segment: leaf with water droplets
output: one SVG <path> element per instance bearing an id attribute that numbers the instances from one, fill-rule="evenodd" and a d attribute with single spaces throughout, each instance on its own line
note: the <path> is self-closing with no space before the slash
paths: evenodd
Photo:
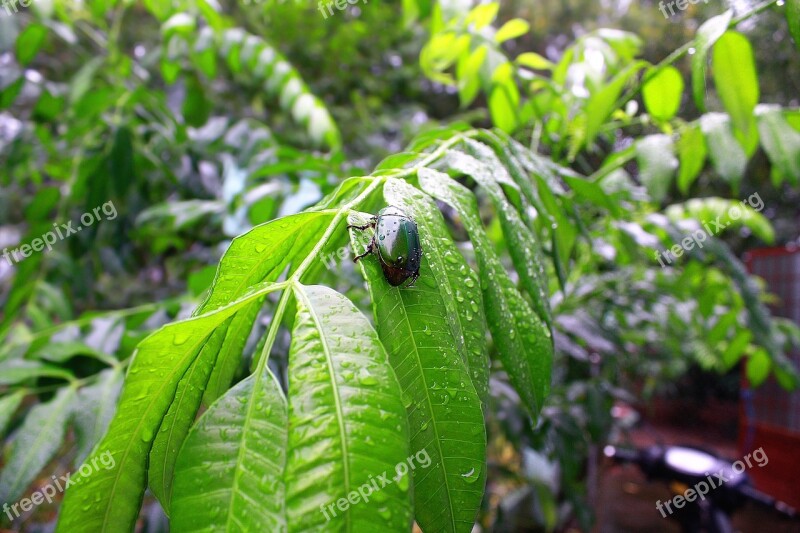
<path id="1" fill-rule="evenodd" d="M 227 532 L 252 531 L 286 531 L 286 521 L 284 503 L 284 474 L 288 425 L 286 399 L 275 378 L 268 369 L 260 375 L 252 375 L 231 389 L 211 406 L 191 429 L 177 458 L 171 506 L 171 528 L 176 531 L 204 531 Z"/>
<path id="2" fill-rule="evenodd" d="M 202 315 L 168 325 L 149 336 L 139 344 L 125 382 L 117 410 L 104 437 L 86 461 L 100 460 L 100 454 L 109 453 L 114 459 L 113 466 L 78 478 L 80 482 L 72 485 L 66 492 L 56 531 L 92 530 L 98 532 L 128 530 L 133 529 L 146 483 L 146 468 L 154 437 L 173 402 L 179 383 L 193 363 L 197 360 L 215 330 L 234 314 L 268 294 L 283 288 L 284 284 L 266 283 L 253 288 L 241 299 Z M 94 502 L 89 511 L 81 510 L 88 500 Z M 99 495 L 100 501 L 93 501 Z"/>
<path id="3" fill-rule="evenodd" d="M 427 454 L 430 460 L 429 468 L 416 468 L 413 473 L 415 519 L 422 530 L 441 532 L 470 532 L 483 496 L 485 475 L 486 439 L 481 403 L 454 337 L 451 311 L 443 299 L 448 298 L 455 302 L 454 296 L 438 285 L 440 280 L 431 273 L 430 255 L 442 251 L 426 250 L 422 262 L 421 276 L 414 288 L 395 288 L 388 286 L 377 261 L 361 261 L 360 265 L 368 283 L 379 335 L 388 353 L 406 399 L 406 413 L 411 432 L 412 453 Z M 446 233 L 433 234 L 428 215 L 417 218 L 423 246 L 436 238 L 445 237 Z M 421 193 L 415 191 L 403 200 L 416 215 L 415 206 L 421 202 Z M 470 484 L 460 475 L 472 467 L 480 473 L 480 482 Z M 356 232 L 352 234 L 354 248 L 365 246 L 368 236 Z M 395 185 L 390 201 L 399 201 L 408 188 Z M 452 397 L 445 390 L 459 388 L 459 393 Z"/>
<path id="4" fill-rule="evenodd" d="M 476 199 L 467 189 L 445 174 L 424 168 L 419 173 L 420 184 L 423 189 L 437 199 L 450 205 L 457 211 L 475 247 L 484 295 L 488 324 L 502 361 L 511 381 L 531 415 L 536 417 L 549 390 L 553 353 L 552 337 L 548 327 L 532 309 L 509 277 L 496 254 L 481 222 Z"/>
<path id="5" fill-rule="evenodd" d="M 535 310 L 546 323 L 550 318 L 548 285 L 541 259 L 542 254 L 535 235 L 523 222 L 520 216 L 504 195 L 494 176 L 496 167 L 502 167 L 491 149 L 484 144 L 468 140 L 466 145 L 471 155 L 456 151 L 449 151 L 444 163 L 449 169 L 463 173 L 473 178 L 488 195 L 492 202 L 508 246 L 508 250 L 522 285 L 533 301 Z"/>
<path id="6" fill-rule="evenodd" d="M 381 485 L 368 499 L 351 505 L 345 510 L 335 507 L 324 512 L 323 508 L 363 488 L 382 475 L 392 476 L 396 465 L 405 462 L 409 456 L 409 438 L 400 386 L 377 334 L 369 322 L 347 298 L 329 288 L 318 286 L 296 286 L 297 309 L 289 357 L 289 422 L 290 428 L 286 474 L 288 527 L 290 531 L 409 531 L 412 523 L 410 494 L 398 484 Z M 359 368 L 352 378 L 346 378 L 345 364 Z"/>

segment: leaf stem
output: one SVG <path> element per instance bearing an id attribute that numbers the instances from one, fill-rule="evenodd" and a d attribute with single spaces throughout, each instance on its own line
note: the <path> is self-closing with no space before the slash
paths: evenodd
<path id="1" fill-rule="evenodd" d="M 646 74 L 641 79 L 637 84 L 630 89 L 618 100 L 616 109 L 620 108 L 639 93 L 646 82 L 666 67 L 671 65 L 686 54 L 695 46 L 696 38 L 681 46 L 657 64 Z M 740 23 L 766 10 L 778 2 L 778 0 L 766 0 L 748 12 L 731 20 L 728 26 L 729 29 L 734 27 Z"/>
<path id="2" fill-rule="evenodd" d="M 378 177 L 363 177 L 364 180 L 371 179 L 371 183 L 355 198 L 337 210 L 327 229 L 315 246 L 303 261 L 286 281 L 289 285 L 283 292 L 277 306 L 267 333 L 267 338 L 256 365 L 256 373 L 257 379 L 263 373 L 270 354 L 292 292 L 292 287 L 300 285 L 303 276 L 320 253 L 347 214 L 359 205 L 390 177 L 395 178 L 402 178 L 416 174 L 421 169 L 426 167 L 446 153 L 453 146 L 461 142 L 465 139 L 477 135 L 476 130 L 455 135 L 443 143 L 411 168 L 398 170 L 397 172 Z"/>

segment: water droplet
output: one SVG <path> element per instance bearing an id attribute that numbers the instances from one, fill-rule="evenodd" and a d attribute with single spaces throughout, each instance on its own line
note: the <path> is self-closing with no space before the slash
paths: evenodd
<path id="1" fill-rule="evenodd" d="M 473 278 L 467 278 L 465 282 L 466 286 L 472 288 L 475 286 L 475 282 L 471 279 Z"/>
<path id="2" fill-rule="evenodd" d="M 473 483 L 478 480 L 480 471 L 476 471 L 474 467 L 467 472 L 461 474 L 462 478 L 464 478 L 467 483 Z"/>
<path id="3" fill-rule="evenodd" d="M 378 384 L 377 380 L 366 368 L 362 368 L 359 373 L 358 378 L 359 383 L 366 386 Z"/>

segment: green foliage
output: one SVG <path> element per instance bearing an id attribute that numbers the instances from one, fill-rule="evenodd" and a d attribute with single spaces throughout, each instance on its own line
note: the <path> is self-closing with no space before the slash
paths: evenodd
<path id="1" fill-rule="evenodd" d="M 488 365 L 484 311 L 500 323 L 517 322 L 520 331 L 503 331 L 519 352 L 505 352 L 503 364 L 534 417 L 539 411 L 548 387 L 552 347 L 547 327 L 528 301 L 541 299 L 540 277 L 532 277 L 523 295 L 506 279 L 498 292 L 493 278 L 501 272 L 488 247 L 479 264 L 484 274 L 476 275 L 462 256 L 437 208 L 429 197 L 403 180 L 439 176 L 445 183 L 452 180 L 427 168 L 441 165 L 455 174 L 470 176 L 482 188 L 494 191 L 498 214 L 516 222 L 515 231 L 524 230 L 512 206 L 499 193 L 496 171 L 501 168 L 491 148 L 470 139 L 476 132 L 455 136 L 400 168 L 381 170 L 372 177 L 348 179 L 318 208 L 257 227 L 236 240 L 224 257 L 207 300 L 193 318 L 168 326 L 144 340 L 137 349 L 115 417 L 94 453 L 110 452 L 117 460 L 114 468 L 81 481 L 67 495 L 59 524 L 61 531 L 86 523 L 98 530 L 132 527 L 147 480 L 167 511 L 182 525 L 213 523 L 225 530 L 250 519 L 284 525 L 290 530 L 321 524 L 319 505 L 334 502 L 412 454 L 428 453 L 431 470 L 413 470 L 415 519 L 424 528 L 459 532 L 471 529 L 482 498 L 486 472 L 482 397 L 486 398 Z M 373 304 L 378 334 L 346 297 L 332 290 L 310 286 L 319 275 L 321 253 L 340 240 L 346 225 L 360 208 L 384 204 L 400 206 L 418 221 L 424 252 L 423 275 L 415 289 L 390 288 L 376 262 L 362 261 Z M 244 333 L 253 327 L 256 315 L 248 311 L 271 293 L 283 290 L 252 376 L 214 402 L 194 428 L 186 432 L 200 406 L 201 393 L 224 353 L 234 323 L 242 316 Z M 400 478 L 377 502 L 354 507 L 336 518 L 341 526 L 382 523 L 393 531 L 409 528 L 411 480 Z M 288 372 L 288 417 L 266 365 L 282 320 L 293 323 Z M 264 472 L 254 472 L 244 458 L 253 457 L 253 440 L 259 441 L 266 427 L 285 428 L 291 429 L 287 441 L 275 432 L 269 440 L 286 462 L 262 461 Z M 203 518 L 189 511 L 209 486 L 211 476 L 220 490 L 203 506 L 211 514 Z M 286 505 L 254 509 L 253 483 Z M 484 229 L 472 212 L 472 231 L 485 247 Z M 322 470 L 327 472 L 327 489 L 311 479 Z M 363 246 L 368 236 L 353 233 L 354 246 Z M 215 451 L 213 473 L 201 467 L 210 463 L 209 448 Z M 379 461 L 368 459 L 372 447 L 383 450 Z M 219 446 L 201 446 L 210 439 L 222 439 Z M 90 517 L 84 507 L 89 498 L 94 502 Z M 241 343 L 231 355 L 241 359 Z M 286 281 L 277 280 L 288 265 Z M 519 243 L 533 253 L 532 243 Z"/>
<path id="2" fill-rule="evenodd" d="M 611 427 L 610 404 L 636 386 L 647 397 L 696 366 L 724 374 L 742 363 L 752 383 L 774 376 L 786 389 L 798 385 L 797 372 L 783 354 L 800 342 L 800 329 L 770 316 L 759 287 L 717 235 L 660 269 L 657 253 L 678 245 L 711 220 L 769 243 L 781 238 L 764 216 L 748 208 L 743 218 L 729 216 L 739 202 L 722 198 L 716 189 L 753 191 L 757 148 L 763 148 L 775 188 L 796 183 L 800 172 L 800 113 L 760 102 L 764 78 L 750 36 L 731 31 L 738 21 L 729 12 L 704 23 L 693 40 L 656 65 L 640 59 L 652 39 L 621 30 L 593 29 L 547 57 L 530 50 L 541 20 L 510 17 L 497 3 L 405 1 L 402 28 L 394 4 L 371 5 L 324 22 L 312 4 L 271 2 L 221 7 L 204 0 L 170 3 L 149 1 L 78 4 L 56 1 L 10 21 L 0 16 L 0 45 L 14 60 L 0 66 L 0 109 L 11 109 L 15 122 L 10 141 L 1 145 L 0 224 L 21 244 L 112 199 L 120 215 L 14 267 L 10 278 L 0 268 L 0 427 L 9 441 L 0 487 L 8 502 L 21 495 L 39 472 L 91 463 L 110 452 L 116 464 L 76 478 L 61 508 L 59 530 L 132 530 L 154 495 L 176 530 L 409 530 L 414 519 L 424 531 L 470 531 L 477 519 L 486 529 L 507 527 L 494 513 L 506 480 L 533 495 L 549 530 L 574 516 L 589 529 L 583 486 L 588 445 L 605 442 Z M 391 203 L 416 218 L 425 255 L 416 287 L 390 288 L 373 256 L 354 267 L 342 259 L 362 252 L 372 234 L 348 229 Z M 386 472 L 392 483 L 344 511 L 335 505 Z M 457 120 L 488 116 L 497 130 L 475 130 Z M 421 71 L 441 86 L 417 83 L 418 69 L 406 60 L 418 53 Z M 682 105 L 688 80 L 702 116 Z M 690 77 L 671 65 L 692 49 Z M 797 34 L 797 2 L 785 9 L 789 31 Z M 383 153 L 392 153 L 370 173 L 359 170 Z M 363 159 L 348 168 L 340 149 Z M 402 474 L 394 468 L 413 459 L 417 466 Z M 436 129 L 431 114 L 454 123 Z M 399 139 L 425 131 L 403 149 Z M 683 200 L 692 189 L 709 198 Z"/>

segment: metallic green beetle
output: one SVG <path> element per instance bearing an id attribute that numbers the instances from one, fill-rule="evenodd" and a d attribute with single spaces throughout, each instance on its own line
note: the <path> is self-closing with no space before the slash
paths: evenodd
<path id="1" fill-rule="evenodd" d="M 375 232 L 366 252 L 354 258 L 355 262 L 372 253 L 377 253 L 384 275 L 391 286 L 400 286 L 410 278 L 411 282 L 408 287 L 413 286 L 419 276 L 419 272 L 422 252 L 417 224 L 413 219 L 402 210 L 396 207 L 390 206 L 381 210 L 376 217 L 372 217 L 369 224 L 362 226 L 347 226 L 361 230 L 375 227 Z"/>

